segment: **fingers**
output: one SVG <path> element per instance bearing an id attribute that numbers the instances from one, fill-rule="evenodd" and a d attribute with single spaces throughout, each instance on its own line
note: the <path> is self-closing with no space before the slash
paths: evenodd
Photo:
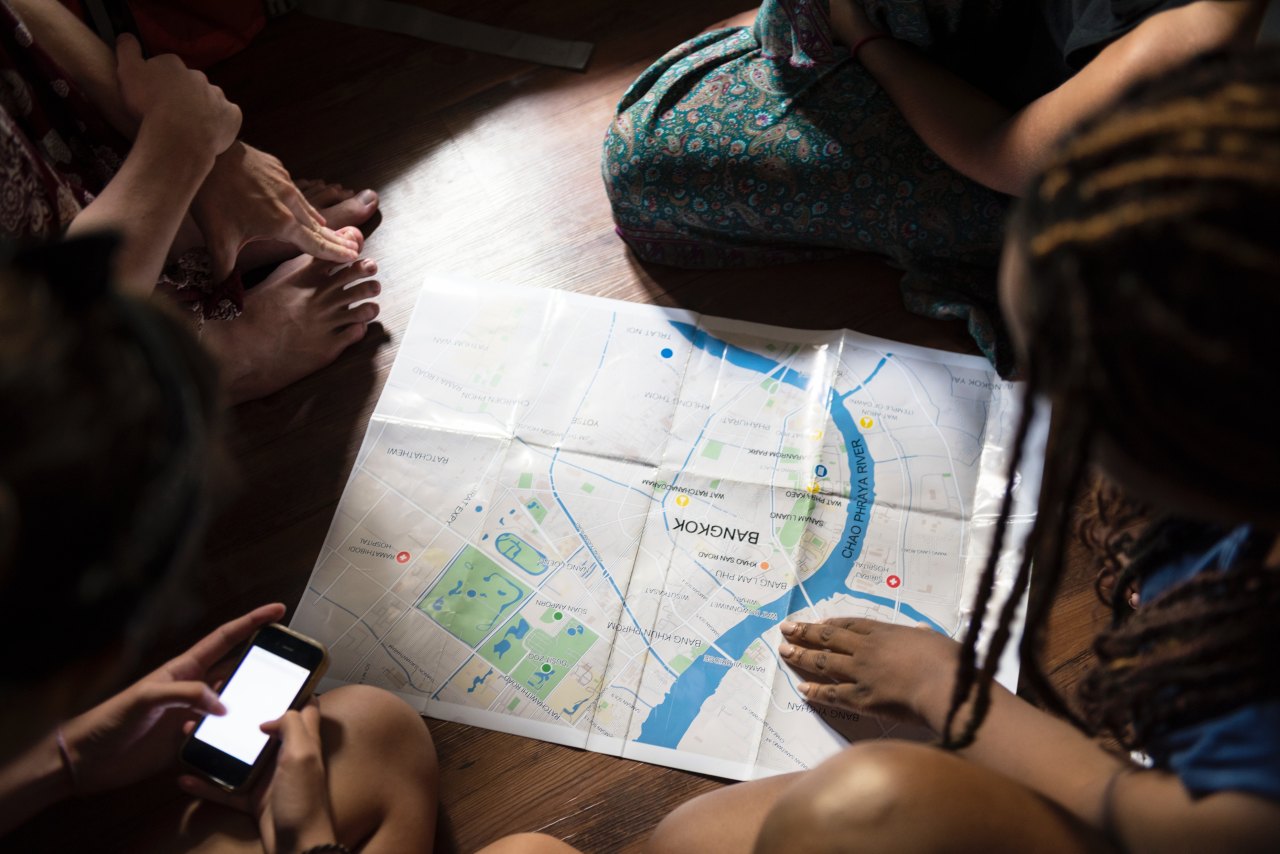
<path id="1" fill-rule="evenodd" d="M 284 230 L 280 239 L 293 245 L 304 253 L 327 260 L 339 262 L 349 262 L 358 257 L 360 246 L 356 241 L 343 236 L 342 232 L 337 232 L 322 225 L 323 219 L 316 221 L 305 222 L 295 218 Z"/>
<path id="2" fill-rule="evenodd" d="M 139 698 L 142 704 L 152 710 L 175 708 L 185 708 L 199 713 L 220 716 L 226 714 L 226 709 L 215 692 L 205 683 L 198 681 L 183 681 L 181 682 L 145 682 L 139 686 Z"/>
<path id="3" fill-rule="evenodd" d="M 863 635 L 870 634 L 877 624 L 877 621 L 855 617 L 834 617 L 823 620 L 823 624 L 833 626 Z"/>
<path id="4" fill-rule="evenodd" d="M 301 709 L 288 711 L 281 718 L 261 724 L 260 728 L 263 733 L 279 737 L 284 741 L 288 741 L 291 737 L 295 739 L 313 739 L 319 742 L 320 719 L 319 706 L 313 697 Z"/>
<path id="5" fill-rule="evenodd" d="M 855 711 L 863 711 L 862 707 L 858 701 L 859 689 L 856 684 L 846 682 L 821 684 L 812 682 L 802 682 L 795 687 L 808 701 L 834 707 Z"/>
<path id="6" fill-rule="evenodd" d="M 857 682 L 851 655 L 820 649 L 807 649 L 784 642 L 779 648 L 779 654 L 788 664 L 797 669 L 827 679 L 852 682 Z"/>
<path id="7" fill-rule="evenodd" d="M 144 62 L 140 44 L 136 37 L 128 33 L 123 33 L 117 38 L 116 45 L 117 69 L 126 73 L 137 70 Z"/>
<path id="8" fill-rule="evenodd" d="M 247 614 L 223 625 L 197 643 L 186 654 L 203 673 L 252 635 L 260 627 L 283 618 L 287 608 L 282 604 L 274 603 L 262 606 Z"/>
<path id="9" fill-rule="evenodd" d="M 234 240 L 215 243 L 211 243 L 207 246 L 210 256 L 211 272 L 213 283 L 223 283 L 230 275 L 235 266 L 236 260 L 242 247 Z"/>
<path id="10" fill-rule="evenodd" d="M 835 621 L 820 623 L 806 623 L 787 620 L 780 625 L 781 632 L 788 641 L 802 646 L 829 649 L 845 653 L 852 652 L 859 635 L 864 635 L 869 632 L 846 628 Z"/>

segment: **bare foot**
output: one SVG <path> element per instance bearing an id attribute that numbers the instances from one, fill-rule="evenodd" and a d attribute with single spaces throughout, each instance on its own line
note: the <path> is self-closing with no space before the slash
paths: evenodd
<path id="1" fill-rule="evenodd" d="M 201 339 L 219 364 L 232 404 L 266 396 L 333 362 L 346 348 L 364 338 L 369 323 L 378 315 L 379 305 L 367 301 L 381 292 L 377 280 L 359 281 L 377 273 L 377 262 L 365 258 L 346 266 L 301 255 L 280 265 L 269 277 L 246 293 L 243 315 L 231 321 L 207 321 Z M 364 244 L 358 229 L 350 226 L 340 231 Z"/>
<path id="2" fill-rule="evenodd" d="M 376 192 L 368 188 L 359 192 L 345 188 L 341 185 L 312 179 L 301 179 L 294 182 L 310 204 L 321 212 L 328 227 L 337 230 L 350 226 L 360 226 L 369 220 L 378 209 L 379 200 Z M 237 260 L 237 267 L 245 271 L 282 262 L 299 254 L 298 249 L 287 243 L 276 241 L 255 241 L 243 247 Z"/>

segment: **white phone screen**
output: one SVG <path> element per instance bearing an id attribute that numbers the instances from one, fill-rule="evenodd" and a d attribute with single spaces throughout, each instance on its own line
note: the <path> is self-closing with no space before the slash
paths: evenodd
<path id="1" fill-rule="evenodd" d="M 268 736 L 260 731 L 261 724 L 278 719 L 286 712 L 309 677 L 309 670 L 255 645 L 249 651 L 220 696 L 228 712 L 222 716 L 207 716 L 194 733 L 194 737 L 252 766 L 268 740 Z"/>

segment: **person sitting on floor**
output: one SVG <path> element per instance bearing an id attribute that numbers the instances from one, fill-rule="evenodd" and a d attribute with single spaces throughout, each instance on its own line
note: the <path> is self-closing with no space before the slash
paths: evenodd
<path id="1" fill-rule="evenodd" d="M 604 143 L 603 174 L 618 231 L 641 260 L 684 267 L 720 267 L 781 263 L 859 251 L 879 254 L 905 273 L 900 286 L 908 309 L 930 317 L 965 319 L 979 346 L 1004 375 L 1012 368 L 1012 354 L 996 303 L 996 269 L 1010 195 L 1020 194 L 1059 136 L 1142 77 L 1163 75 L 1202 51 L 1254 43 L 1266 0 L 764 0 L 752 25 L 706 32 L 668 52 L 637 79 L 623 97 Z"/>
<path id="2" fill-rule="evenodd" d="M 689 801 L 663 820 L 647 845 L 651 852 L 1037 851 L 1058 852 L 1203 850 L 1274 851 L 1280 843 L 1280 596 L 1280 408 L 1274 399 L 1280 356 L 1273 329 L 1280 306 L 1280 231 L 1273 213 L 1280 204 L 1280 51 L 1207 57 L 1178 73 L 1143 85 L 1069 136 L 1047 160 L 1015 211 L 1001 268 L 1001 300 L 1028 383 L 1010 473 L 1023 455 L 1036 398 L 1052 404 L 1052 422 L 1035 528 L 1005 605 L 989 614 L 1015 483 L 1012 475 L 963 644 L 928 629 L 855 618 L 783 623 L 780 657 L 809 679 L 798 687 L 810 702 L 924 723 L 938 735 L 940 746 L 889 740 L 856 743 L 813 770 L 733 785 Z M 1061 573 L 1076 493 L 1095 464 L 1152 519 L 1144 526 L 1128 514 L 1109 515 L 1115 543 L 1140 530 L 1124 558 L 1104 565 L 1114 618 L 1095 643 L 1096 666 L 1085 676 L 1074 712 L 1056 693 L 1037 664 L 1049 612 Z M 1022 668 L 1036 694 L 1060 717 L 1041 710 L 996 684 L 993 678 L 1036 555 L 1040 581 L 1028 605 Z M 572 851 L 548 837 L 524 836 L 501 841 L 487 853 Z M 1149 764 L 1105 748 L 1097 735 L 1147 754 Z"/>
<path id="3" fill-rule="evenodd" d="M 271 603 L 230 622 L 140 680 L 118 690 L 159 626 L 172 626 L 170 611 L 183 603 L 183 569 L 202 540 L 219 453 L 216 379 L 213 367 L 188 330 L 153 303 L 113 292 L 107 283 L 111 237 L 83 237 L 20 256 L 13 271 L 0 269 L 0 477 L 0 687 L 0 838 L 59 800 L 90 797 L 175 770 L 184 733 L 203 715 L 221 712 L 212 684 L 223 659 L 259 627 L 284 617 L 285 606 Z M 436 811 L 437 764 L 430 734 L 415 710 L 388 692 L 363 685 L 331 690 L 281 719 L 282 748 L 262 784 L 234 811 L 209 800 L 187 801 L 171 814 L 140 800 L 145 821 L 129 825 L 140 837 L 110 839 L 112 850 L 296 852 L 336 843 L 368 852 L 431 851 Z M 189 794 L 224 799 L 212 785 L 186 776 L 179 783 Z"/>
<path id="4" fill-rule="evenodd" d="M 326 365 L 363 336 L 379 307 L 368 300 L 381 290 L 376 280 L 345 289 L 345 285 L 377 272 L 374 260 L 356 261 L 364 240 L 356 227 L 376 213 L 377 195 L 370 189 L 359 194 L 322 182 L 294 182 L 278 160 L 237 140 L 241 114 L 203 74 L 186 68 L 174 54 L 144 59 L 136 39 L 124 35 L 113 53 L 56 0 L 0 0 L 0 176 L 0 237 L 39 240 L 109 228 L 125 238 L 117 263 L 117 280 L 132 293 L 148 295 L 158 286 L 190 311 L 206 347 L 214 354 L 233 402 L 264 396 Z M 238 271 L 280 264 L 263 282 L 244 292 Z M 338 264 L 351 264 L 337 277 L 329 275 Z"/>

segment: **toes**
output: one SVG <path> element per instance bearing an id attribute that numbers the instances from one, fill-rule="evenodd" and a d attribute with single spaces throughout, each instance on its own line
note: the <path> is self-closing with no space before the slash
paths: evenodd
<path id="1" fill-rule="evenodd" d="M 326 208 L 337 205 L 351 198 L 355 195 L 354 191 L 337 184 L 325 184 L 304 192 L 308 202 L 317 208 Z"/>
<path id="2" fill-rule="evenodd" d="M 331 276 L 331 284 L 335 286 L 335 290 L 332 296 L 337 301 L 344 301 L 346 305 L 355 300 L 346 299 L 346 292 L 343 288 L 355 281 L 375 275 L 379 269 L 376 260 L 365 258 L 347 265 L 334 265 L 330 262 L 326 262 Z"/>
<path id="3" fill-rule="evenodd" d="M 376 280 L 368 280 L 344 289 L 342 293 L 342 301 L 347 305 L 352 305 L 358 302 L 377 296 L 381 291 L 381 284 Z"/>
<path id="4" fill-rule="evenodd" d="M 378 208 L 380 200 L 377 193 L 370 189 L 366 189 L 357 194 L 351 191 L 346 191 L 347 195 L 338 201 L 327 205 L 316 205 L 323 208 L 322 212 L 327 221 L 334 227 L 358 225 L 370 219 Z"/>
<path id="5" fill-rule="evenodd" d="M 339 352 L 356 343 L 363 339 L 366 335 L 368 330 L 368 326 L 367 322 L 354 322 L 343 327 L 338 330 L 335 337 L 335 342 Z"/>
<path id="6" fill-rule="evenodd" d="M 376 318 L 381 310 L 378 304 L 370 302 L 366 302 L 350 309 L 348 315 L 343 319 L 351 323 L 360 324 L 367 324 Z"/>

